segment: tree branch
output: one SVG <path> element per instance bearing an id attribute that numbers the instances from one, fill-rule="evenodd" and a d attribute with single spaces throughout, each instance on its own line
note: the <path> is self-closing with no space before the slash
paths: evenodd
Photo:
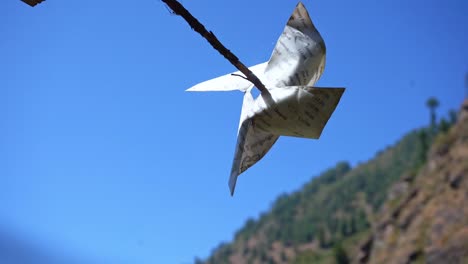
<path id="1" fill-rule="evenodd" d="M 223 45 L 211 31 L 207 31 L 205 27 L 186 9 L 179 2 L 175 0 L 161 0 L 172 9 L 175 14 L 183 17 L 191 27 L 191 28 L 197 32 L 211 44 L 214 49 L 215 49 L 229 61 L 233 65 L 246 76 L 245 78 L 252 83 L 259 89 L 262 94 L 269 94 L 268 90 L 256 75 L 251 71 L 229 50 Z"/>

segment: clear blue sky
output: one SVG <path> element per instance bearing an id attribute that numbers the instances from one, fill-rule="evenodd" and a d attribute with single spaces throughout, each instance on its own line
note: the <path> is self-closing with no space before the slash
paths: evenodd
<path id="1" fill-rule="evenodd" d="M 230 196 L 227 183 L 233 156 L 242 96 L 241 92 L 221 93 L 185 93 L 185 89 L 199 82 L 233 71 L 233 67 L 215 51 L 179 17 L 170 14 L 164 5 L 157 0 L 129 1 L 61 1 L 47 0 L 33 9 L 18 0 L 0 1 L 0 231 L 19 241 L 18 252 L 26 252 L 25 245 L 45 254 L 105 263 L 190 263 L 195 256 L 206 257 L 219 242 L 228 241 L 249 217 L 256 217 L 268 208 L 279 194 L 296 190 L 317 174 L 341 160 L 347 160 L 354 164 L 368 160 L 378 151 L 393 143 L 409 130 L 428 124 L 430 116 L 424 102 L 430 95 L 440 99 L 439 114 L 458 108 L 464 95 L 464 76 L 468 69 L 468 0 L 367 0 L 359 1 L 317 0 L 304 2 L 327 45 L 327 66 L 318 86 L 346 86 L 347 90 L 319 140 L 282 137 L 263 160 L 240 176 L 234 198 Z M 248 66 L 268 60 L 275 43 L 297 1 L 213 1 L 202 0 L 181 2 Z"/>

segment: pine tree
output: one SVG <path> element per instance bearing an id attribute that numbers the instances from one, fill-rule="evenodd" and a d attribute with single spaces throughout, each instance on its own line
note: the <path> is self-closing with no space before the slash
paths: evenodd
<path id="1" fill-rule="evenodd" d="M 466 89 L 465 94 L 465 98 L 468 98 L 468 71 L 465 75 L 465 87 Z"/>
<path id="2" fill-rule="evenodd" d="M 436 109 L 439 105 L 439 101 L 434 97 L 431 97 L 427 100 L 426 105 L 430 111 L 430 118 L 431 122 L 430 124 L 431 126 L 432 132 L 435 132 L 436 124 Z"/>

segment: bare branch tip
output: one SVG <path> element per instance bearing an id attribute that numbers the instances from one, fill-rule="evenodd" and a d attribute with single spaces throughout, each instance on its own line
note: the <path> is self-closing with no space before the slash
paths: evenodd
<path id="1" fill-rule="evenodd" d="M 250 80 L 244 76 L 243 76 L 239 74 L 232 73 L 231 75 L 234 76 L 242 78 L 248 81 Z"/>

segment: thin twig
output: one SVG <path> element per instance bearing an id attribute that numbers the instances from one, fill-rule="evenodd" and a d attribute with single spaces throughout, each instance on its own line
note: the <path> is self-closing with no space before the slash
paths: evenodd
<path id="1" fill-rule="evenodd" d="M 242 78 L 249 81 L 247 78 L 242 75 L 238 74 L 232 73 L 231 76 L 234 76 Z"/>
<path id="2" fill-rule="evenodd" d="M 212 46 L 215 49 L 227 59 L 233 65 L 246 76 L 244 77 L 256 86 L 262 94 L 269 94 L 268 90 L 256 75 L 252 72 L 229 50 L 223 45 L 211 31 L 207 31 L 205 27 L 186 9 L 179 2 L 175 0 L 161 0 L 165 3 L 172 9 L 174 13 L 183 17 L 191 27 L 191 28 L 197 32 L 209 42 Z"/>

